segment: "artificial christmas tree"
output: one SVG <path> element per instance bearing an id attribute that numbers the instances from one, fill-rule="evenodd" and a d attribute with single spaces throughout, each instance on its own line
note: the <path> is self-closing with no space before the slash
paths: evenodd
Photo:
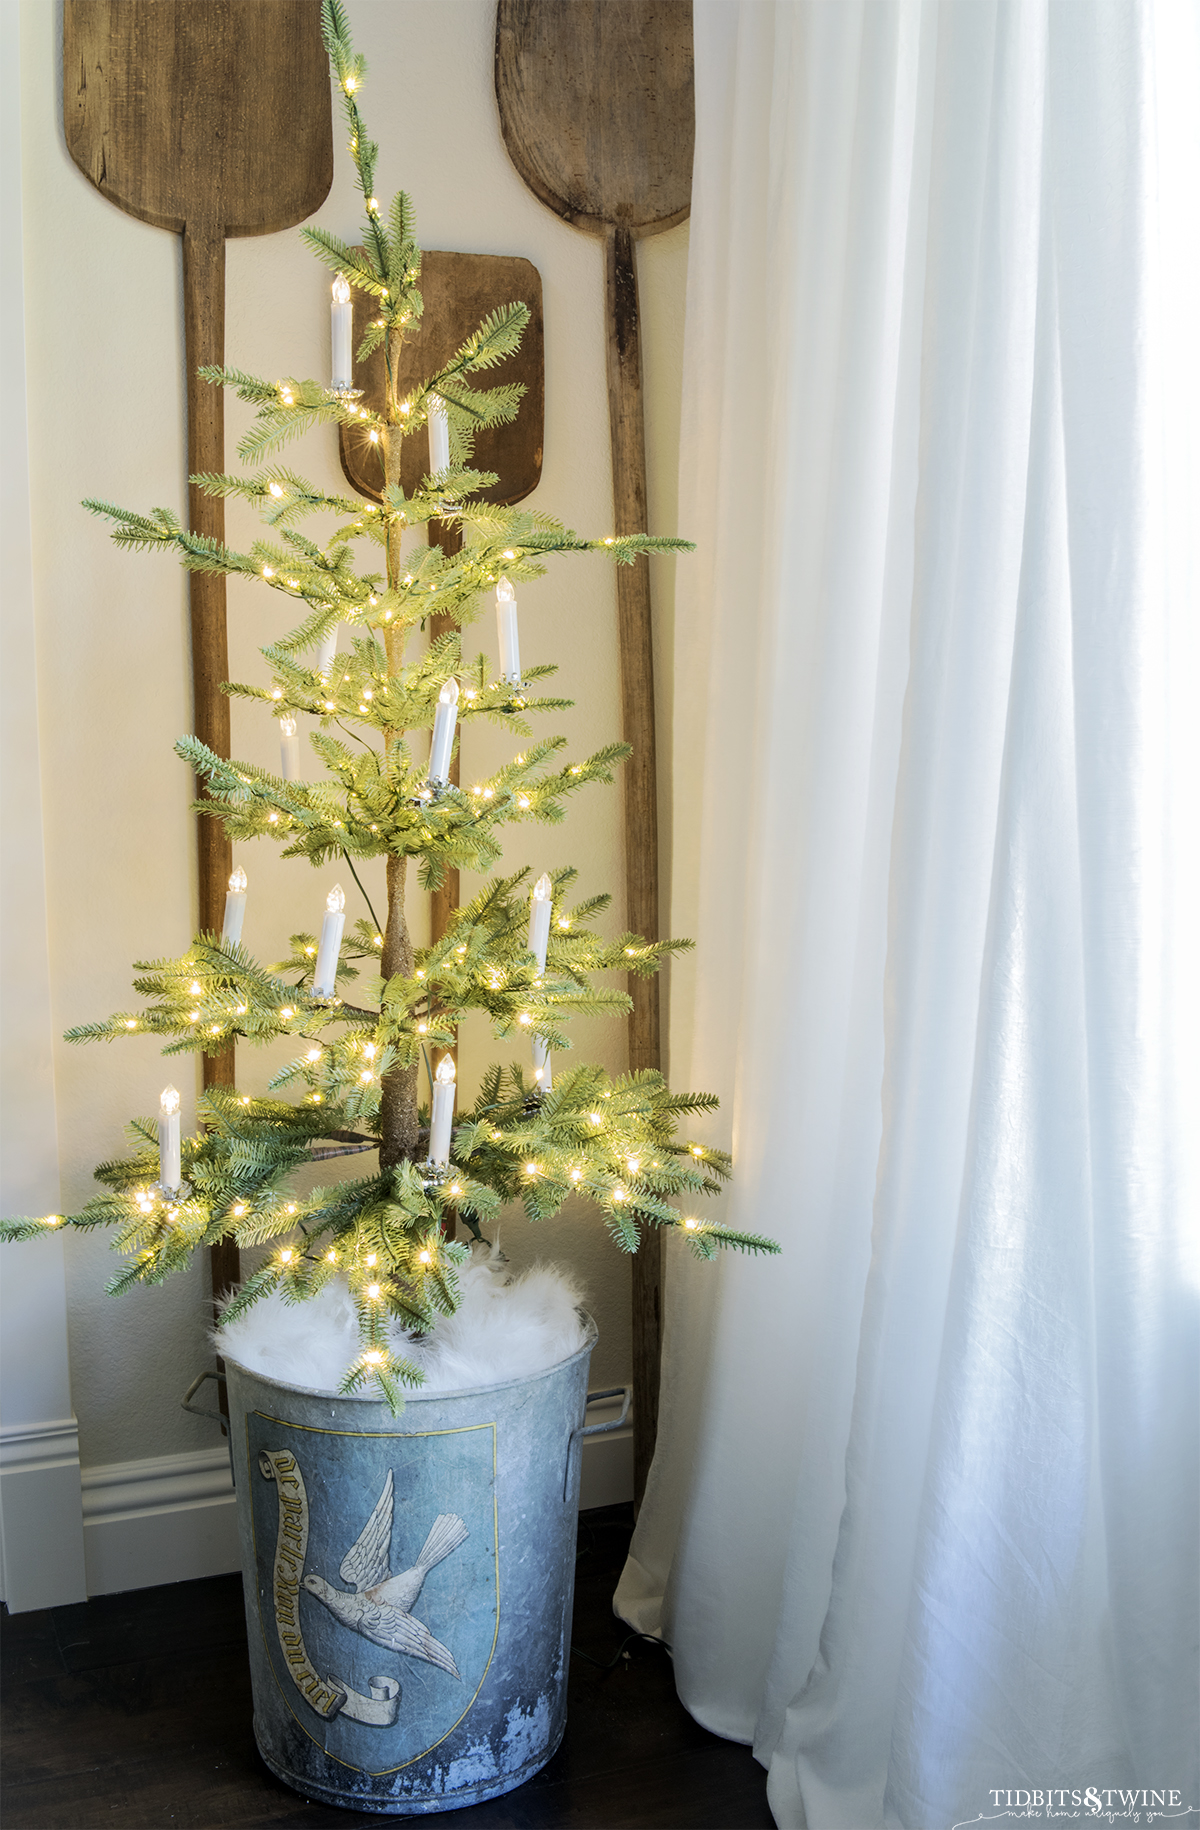
<path id="1" fill-rule="evenodd" d="M 470 468 L 472 433 L 518 412 L 519 389 L 476 387 L 472 379 L 515 349 L 528 314 L 516 303 L 496 309 L 442 371 L 376 416 L 343 384 L 264 380 L 228 368 L 205 373 L 258 408 L 238 453 L 249 464 L 326 423 L 367 427 L 386 483 L 380 506 L 323 492 L 286 466 L 197 479 L 207 493 L 257 502 L 269 533 L 246 553 L 186 530 L 166 508 L 139 515 L 97 500 L 86 506 L 113 520 L 118 545 L 175 553 L 189 570 L 254 578 L 304 612 L 297 625 L 264 650 L 274 684 L 226 689 L 269 706 L 282 723 L 281 774 L 220 758 L 191 736 L 176 746 L 207 786 L 197 809 L 237 840 L 268 838 L 314 865 L 337 864 L 358 884 L 356 861 L 386 859 L 386 916 L 369 906 L 340 939 L 344 891 L 331 890 L 323 935 L 296 933 L 291 958 L 264 968 L 239 941 L 246 886 L 232 883 L 224 935 L 200 933 L 183 957 L 139 963 L 135 987 L 150 1003 L 68 1032 L 73 1041 L 162 1036 L 168 1056 L 293 1038 L 298 1052 L 269 1089 L 300 1088 L 290 1101 L 214 1086 L 202 1098 L 200 1131 L 181 1144 L 179 1185 L 160 1173 L 158 1124 L 134 1120 L 135 1153 L 96 1170 L 109 1191 L 73 1215 L 4 1223 L 6 1237 L 28 1238 L 46 1226 L 115 1226 L 115 1248 L 130 1255 L 111 1288 L 161 1281 L 197 1248 L 227 1237 L 248 1248 L 280 1242 L 233 1298 L 234 1315 L 280 1284 L 299 1301 L 339 1272 L 349 1280 L 359 1307 L 362 1353 L 347 1371 L 347 1391 L 373 1378 L 395 1408 L 412 1370 L 387 1345 L 386 1317 L 420 1330 L 456 1305 L 456 1273 L 468 1254 L 444 1224 L 457 1215 L 471 1236 L 509 1200 L 538 1221 L 575 1194 L 598 1206 L 618 1246 L 632 1253 L 644 1226 L 677 1227 L 702 1258 L 725 1244 L 770 1251 L 772 1243 L 681 1212 L 676 1202 L 715 1193 L 730 1167 L 726 1153 L 679 1137 L 680 1121 L 717 1103 L 707 1094 L 674 1094 L 654 1071 L 613 1078 L 597 1066 L 549 1070 L 547 1056 L 570 1046 L 565 1024 L 576 1014 L 627 1008 L 625 992 L 595 986 L 599 972 L 652 973 L 679 943 L 627 933 L 603 942 L 593 932 L 608 896 L 571 902 L 576 872 L 559 870 L 526 892 L 526 874 L 490 879 L 431 948 L 415 951 L 404 912 L 410 863 L 430 890 L 450 867 L 484 873 L 500 859 L 499 829 L 511 822 L 560 821 L 567 796 L 611 777 L 626 749 L 615 743 L 577 762 L 557 762 L 564 738 L 533 739 L 527 716 L 568 704 L 533 690 L 554 668 L 518 665 L 514 585 L 540 574 L 548 555 L 597 551 L 620 563 L 688 543 L 643 535 L 584 540 L 545 515 L 472 502 L 489 477 Z M 420 259 L 409 198 L 398 192 L 385 216 L 373 193 L 376 156 L 356 101 L 365 75 L 337 0 L 324 7 L 326 41 L 350 128 L 350 147 L 366 204 L 364 247 L 356 250 L 316 227 L 300 231 L 328 267 L 379 302 L 364 348 L 395 349 L 420 313 Z M 490 1069 L 445 1153 L 431 1149 L 428 1108 L 452 1076 L 457 1024 L 474 1009 L 543 1065 Z M 450 786 L 446 764 L 460 724 L 477 717 L 500 720 L 528 744 L 501 770 L 464 790 Z M 375 1174 L 297 1199 L 288 1194 L 289 1177 L 329 1146 L 379 1155 Z M 461 634 L 494 593 L 507 652 L 495 678 L 484 655 L 465 660 Z M 410 497 L 398 485 L 402 440 L 429 437 L 446 455 Z M 458 524 L 465 542 L 457 555 L 402 553 L 404 534 L 433 520 Z M 296 715 L 312 714 L 324 781 L 295 780 Z M 338 523 L 322 544 L 305 538 L 293 524 L 321 512 Z M 451 619 L 453 631 L 413 652 L 434 615 Z M 339 623 L 353 643 L 331 666 Z M 421 733 L 433 729 L 429 761 L 419 755 Z"/>

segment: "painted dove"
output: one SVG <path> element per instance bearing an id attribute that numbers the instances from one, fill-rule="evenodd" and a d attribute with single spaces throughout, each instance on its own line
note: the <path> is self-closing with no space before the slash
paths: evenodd
<path id="1" fill-rule="evenodd" d="M 393 1514 L 393 1473 L 389 1470 L 382 1493 L 361 1535 L 342 1561 L 339 1573 L 343 1581 L 352 1585 L 353 1592 L 336 1589 L 318 1575 L 304 1575 L 303 1587 L 321 1601 L 343 1625 L 386 1648 L 428 1661 L 456 1678 L 460 1676 L 453 1656 L 412 1613 L 428 1571 L 463 1543 L 469 1532 L 458 1515 L 438 1515 L 414 1566 L 393 1578 L 389 1572 Z"/>

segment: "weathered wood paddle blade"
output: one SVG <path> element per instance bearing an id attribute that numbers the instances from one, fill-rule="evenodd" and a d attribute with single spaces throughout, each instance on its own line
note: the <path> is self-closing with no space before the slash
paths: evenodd
<path id="1" fill-rule="evenodd" d="M 321 205 L 333 180 L 329 68 L 321 39 L 319 0 L 64 0 L 64 129 L 72 159 L 98 189 L 126 213 L 183 236 L 189 473 L 224 470 L 223 391 L 199 381 L 197 368 L 224 361 L 224 238 L 264 234 L 294 226 Z M 190 595 L 195 733 L 220 755 L 229 756 L 229 701 L 219 688 L 228 675 L 224 577 L 191 573 Z M 216 819 L 199 819 L 199 926 L 220 931 L 232 849 Z M 192 531 L 223 539 L 224 506 L 189 485 L 189 517 Z M 233 1081 L 233 1047 L 205 1060 L 205 1085 Z M 214 1284 L 219 1287 L 238 1271 L 236 1248 L 214 1248 Z"/>
<path id="2" fill-rule="evenodd" d="M 480 431 L 476 438 L 473 464 L 480 470 L 496 472 L 500 482 L 480 493 L 485 501 L 509 506 L 531 493 L 540 480 L 544 434 L 544 338 L 541 279 L 536 268 L 523 257 L 432 251 L 423 253 L 420 283 L 424 310 L 418 326 L 399 352 L 398 388 L 403 393 L 435 372 L 497 307 L 523 301 L 531 315 L 519 351 L 485 376 L 483 385 L 519 383 L 527 388 L 518 417 L 509 424 Z M 342 427 L 340 434 L 342 469 L 357 492 L 381 500 L 383 480 L 379 448 L 370 444 L 366 434 Z M 354 385 L 363 391 L 364 403 L 382 412 L 385 401 L 385 354 L 381 346 L 362 364 L 355 363 Z M 404 442 L 402 484 L 407 494 L 418 487 L 428 468 L 428 446 L 420 435 Z M 373 300 L 356 289 L 352 292 L 354 348 L 358 347 L 372 316 Z"/>
<path id="3" fill-rule="evenodd" d="M 533 193 L 565 220 L 605 239 L 608 386 L 611 426 L 615 532 L 647 532 L 645 456 L 634 239 L 670 228 L 689 214 L 694 133 L 692 0 L 498 0 L 495 79 L 503 137 L 513 163 Z M 652 939 L 658 935 L 657 812 L 652 632 L 648 561 L 617 569 L 624 737 L 634 750 L 624 775 L 627 917 L 630 928 Z M 635 1501 L 640 1502 L 656 1434 L 661 1326 L 662 1240 L 651 1228 L 634 1261 Z M 661 1055 L 658 981 L 630 977 L 629 1066 L 657 1069 Z"/>

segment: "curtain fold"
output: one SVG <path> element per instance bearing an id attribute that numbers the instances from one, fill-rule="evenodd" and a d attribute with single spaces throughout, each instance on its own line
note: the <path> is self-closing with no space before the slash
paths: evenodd
<path id="1" fill-rule="evenodd" d="M 784 1257 L 701 1267 L 671 1252 L 659 1446 L 617 1607 L 673 1646 L 681 1698 L 710 1729 L 756 1745 L 778 1822 L 817 1830 L 930 1829 L 994 1812 L 993 1789 L 1132 1786 L 1200 1792 L 1197 1770 L 1197 1298 L 1194 1133 L 1196 713 L 1197 273 L 1196 9 L 1113 0 L 696 0 L 697 138 L 689 275 L 680 525 L 700 546 L 679 568 L 671 931 L 698 937 L 690 963 L 673 967 L 671 1078 L 720 1092 L 737 1164 L 728 1217 L 780 1237 Z"/>

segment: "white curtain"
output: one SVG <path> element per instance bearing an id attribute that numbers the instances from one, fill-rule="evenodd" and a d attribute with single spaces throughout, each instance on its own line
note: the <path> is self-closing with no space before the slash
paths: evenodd
<path id="1" fill-rule="evenodd" d="M 1172 1789 L 1197 1808 L 1197 1309 L 1195 1131 L 1198 786 L 1200 57 L 1190 0 L 696 0 L 697 148 L 690 257 L 680 524 L 700 550 L 679 567 L 671 929 L 699 942 L 672 985 L 671 1079 L 722 1094 L 713 1142 L 733 1137 L 737 1173 L 725 1217 L 779 1237 L 780 1260 L 671 1261 L 659 1449 L 617 1607 L 672 1644 L 682 1700 L 707 1727 L 756 1746 L 778 1824 L 815 1830 L 934 1829 L 1004 1813 L 1022 1790 Z"/>

